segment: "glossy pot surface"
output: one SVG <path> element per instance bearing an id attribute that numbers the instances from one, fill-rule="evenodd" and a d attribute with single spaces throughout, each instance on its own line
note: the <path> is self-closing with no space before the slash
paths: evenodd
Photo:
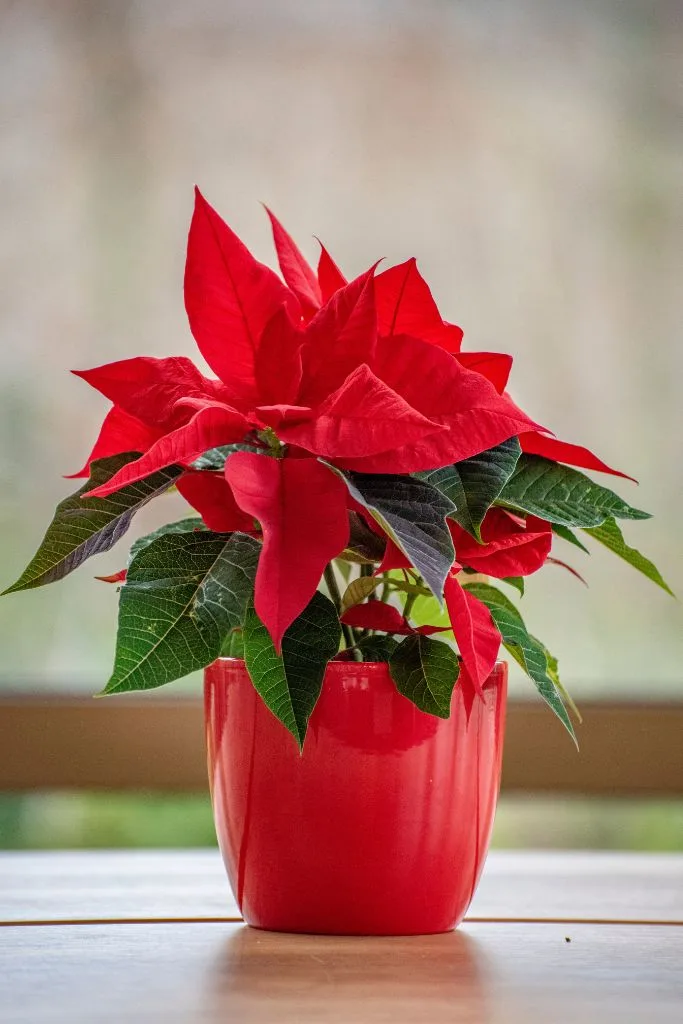
<path id="1" fill-rule="evenodd" d="M 447 721 L 423 713 L 396 691 L 384 663 L 330 662 L 301 756 L 291 735 L 265 706 L 252 685 L 243 662 L 223 658 L 205 670 L 205 711 L 210 781 L 217 834 L 230 882 L 245 920 L 255 927 L 284 931 L 338 934 L 419 934 L 449 931 L 461 921 L 473 896 L 487 852 L 499 786 L 505 716 L 507 665 L 498 663 L 484 688 L 485 700 L 463 701 L 463 686 L 455 687 L 451 716 Z"/>

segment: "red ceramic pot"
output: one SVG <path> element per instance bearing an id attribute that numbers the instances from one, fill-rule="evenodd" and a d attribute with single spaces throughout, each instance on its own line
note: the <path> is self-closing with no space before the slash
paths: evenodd
<path id="1" fill-rule="evenodd" d="M 265 706 L 251 684 L 243 661 L 222 658 L 205 671 L 205 703 L 209 769 L 216 828 L 230 883 L 245 920 L 255 927 L 292 932 L 395 935 L 446 932 L 460 923 L 473 896 L 487 852 L 499 786 L 504 727 L 507 666 L 499 662 L 484 687 L 484 698 L 466 707 L 461 686 L 456 686 L 449 720 L 426 715 L 396 691 L 385 663 L 330 662 L 319 700 L 311 718 L 302 757 L 291 735 Z"/>

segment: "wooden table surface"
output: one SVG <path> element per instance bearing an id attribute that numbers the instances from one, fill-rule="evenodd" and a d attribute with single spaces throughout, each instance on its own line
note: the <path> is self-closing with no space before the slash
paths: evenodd
<path id="1" fill-rule="evenodd" d="M 499 1024 L 681 1023 L 683 1019 L 683 856 L 567 853 L 492 853 L 467 920 L 453 935 L 401 938 L 291 936 L 248 929 L 239 919 L 216 851 L 173 852 L 0 853 L 0 1021 L 4 1024 L 153 1024 L 225 1024 L 229 1022 L 293 1024 L 404 1022 Z"/>

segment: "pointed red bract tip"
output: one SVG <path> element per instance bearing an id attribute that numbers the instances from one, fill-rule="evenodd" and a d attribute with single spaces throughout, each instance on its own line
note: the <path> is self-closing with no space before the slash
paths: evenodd
<path id="1" fill-rule="evenodd" d="M 349 282 L 318 237 L 314 236 L 321 247 L 317 270 L 317 277 L 321 291 L 321 295 L 323 303 L 327 302 L 333 296 L 335 292 L 342 288 Z"/>
<path id="2" fill-rule="evenodd" d="M 310 319 L 322 305 L 322 292 L 315 273 L 290 235 L 268 207 L 263 204 L 270 221 L 279 265 L 285 282 L 296 296 L 301 304 L 305 319 Z"/>

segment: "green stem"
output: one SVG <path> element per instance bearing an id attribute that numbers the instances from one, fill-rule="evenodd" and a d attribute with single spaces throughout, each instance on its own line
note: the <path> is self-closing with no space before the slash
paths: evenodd
<path id="1" fill-rule="evenodd" d="M 329 563 L 326 567 L 323 574 L 330 598 L 335 606 L 339 616 L 341 613 L 341 594 L 339 589 L 334 571 L 333 564 Z M 347 648 L 355 647 L 356 642 L 352 628 L 342 623 L 342 633 L 344 637 L 345 644 Z"/>
<path id="2" fill-rule="evenodd" d="M 405 619 L 408 619 L 409 614 L 415 602 L 417 595 L 414 593 L 409 593 L 406 600 L 404 607 L 403 613 Z"/>

